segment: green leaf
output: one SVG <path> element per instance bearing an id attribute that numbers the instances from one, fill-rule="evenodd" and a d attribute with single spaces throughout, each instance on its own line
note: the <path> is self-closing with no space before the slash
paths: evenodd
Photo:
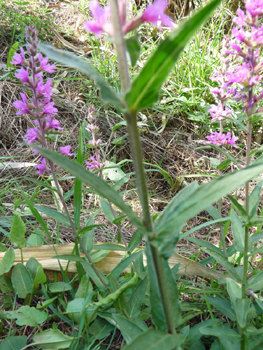
<path id="1" fill-rule="evenodd" d="M 66 311 L 69 312 L 68 317 L 79 324 L 81 323 L 81 319 L 84 314 L 85 318 L 85 322 L 89 323 L 93 321 L 96 316 L 97 305 L 89 305 L 86 303 L 86 299 L 82 298 L 78 298 L 68 303 Z"/>
<path id="2" fill-rule="evenodd" d="M 227 279 L 227 290 L 230 297 L 232 306 L 236 312 L 235 308 L 236 298 L 241 299 L 242 297 L 242 293 L 241 288 L 235 281 L 231 279 Z"/>
<path id="3" fill-rule="evenodd" d="M 165 333 L 167 332 L 160 331 L 152 328 L 140 335 L 133 341 L 128 345 L 123 347 L 123 350 L 161 350 L 159 349 L 171 350 L 181 345 L 184 339 L 183 335 L 179 334 L 173 335 Z"/>
<path id="4" fill-rule="evenodd" d="M 110 335 L 110 334 L 115 328 L 114 326 L 104 319 L 100 317 L 97 317 L 91 325 L 90 325 L 88 330 L 89 334 L 93 335 L 97 339 L 101 339 L 105 338 Z"/>
<path id="5" fill-rule="evenodd" d="M 193 183 L 181 191 L 172 200 L 159 217 L 154 226 L 157 237 L 159 235 L 170 236 L 176 227 L 180 226 L 188 220 L 207 208 L 207 207 L 221 198 L 229 192 L 237 188 L 245 182 L 256 176 L 263 171 L 263 164 L 254 162 L 254 164 L 246 168 L 223 176 L 211 181 L 208 183 L 201 186 L 196 190 Z M 192 191 L 187 189 L 191 186 Z"/>
<path id="6" fill-rule="evenodd" d="M 117 278 L 119 277 L 119 276 L 132 262 L 136 258 L 143 253 L 143 249 L 141 249 L 141 250 L 137 252 L 132 254 L 126 258 L 125 258 L 111 271 L 110 275 L 112 275 Z"/>
<path id="7" fill-rule="evenodd" d="M 205 326 L 200 328 L 200 332 L 203 334 L 208 335 L 219 337 L 221 341 L 225 339 L 224 338 L 228 340 L 231 343 L 239 343 L 241 339 L 241 337 L 237 332 L 232 329 L 231 329 L 229 324 L 217 324 L 215 325 Z"/>
<path id="8" fill-rule="evenodd" d="M 26 227 L 21 217 L 15 215 L 12 222 L 11 227 L 10 235 L 11 243 L 16 246 L 20 248 L 24 247 L 26 244 L 25 234 L 26 232 Z"/>
<path id="9" fill-rule="evenodd" d="M 100 280 L 94 271 L 91 265 L 86 262 L 83 262 L 81 263 L 83 267 L 86 271 L 87 273 L 98 288 L 103 289 L 101 290 L 105 289 L 105 287 Z M 99 270 L 100 275 L 103 279 L 107 286 L 108 282 L 108 280 Z"/>
<path id="10" fill-rule="evenodd" d="M 98 250 L 115 251 L 113 250 L 120 251 L 126 251 L 126 250 L 125 246 L 120 245 L 113 243 L 104 243 L 102 244 L 98 244 L 94 245 L 93 250 L 96 251 L 94 250 Z"/>
<path id="11" fill-rule="evenodd" d="M 67 52 L 64 50 L 60 50 L 56 48 L 51 45 L 40 43 L 42 44 L 38 44 L 38 48 L 47 56 L 51 59 L 59 62 L 63 63 L 69 67 L 74 68 L 85 74 L 87 74 L 89 78 L 93 79 L 96 83 L 100 89 L 101 93 L 101 97 L 105 103 L 109 103 L 116 107 L 117 109 L 122 110 L 124 106 L 122 99 L 104 79 L 97 70 L 92 67 L 89 63 L 80 58 L 76 55 L 72 53 Z"/>
<path id="12" fill-rule="evenodd" d="M 183 221 L 178 225 L 172 223 L 172 221 L 175 215 L 178 206 L 180 202 L 180 207 L 189 196 L 191 198 L 197 190 L 198 189 L 198 185 L 196 181 L 194 181 L 189 185 L 179 192 L 172 200 L 154 223 L 154 231 L 159 235 L 172 235 L 175 231 L 177 234 L 178 230 L 178 226 L 180 226 L 185 223 Z"/>
<path id="13" fill-rule="evenodd" d="M 132 211 L 131 207 L 125 204 L 125 203 L 116 191 L 115 191 L 103 180 L 98 176 L 87 170 L 79 164 L 56 153 L 52 151 L 37 147 L 34 146 L 37 150 L 47 158 L 58 164 L 75 176 L 84 183 L 88 184 L 93 187 L 100 196 L 107 199 L 121 209 L 129 218 L 133 224 L 142 230 L 142 232 L 145 232 L 145 228 L 143 224 L 141 219 Z"/>
<path id="14" fill-rule="evenodd" d="M 8 53 L 7 62 L 6 66 L 8 67 L 6 68 L 13 68 L 14 66 L 14 65 L 10 63 L 12 61 L 13 57 L 17 51 L 17 49 L 19 46 L 19 42 L 15 42 L 11 47 Z"/>
<path id="15" fill-rule="evenodd" d="M 242 222 L 239 217 L 233 209 L 231 212 L 231 224 L 232 232 L 234 237 L 236 250 L 239 252 L 243 253 L 245 246 L 245 227 L 244 227 Z M 250 252 L 252 249 L 252 244 L 250 236 L 248 238 L 248 251 Z"/>
<path id="16" fill-rule="evenodd" d="M 55 293 L 64 292 L 71 290 L 72 290 L 72 288 L 70 284 L 63 282 L 55 282 L 50 284 L 49 285 L 49 289 L 51 293 Z"/>
<path id="17" fill-rule="evenodd" d="M 112 223 L 115 219 L 116 215 L 117 216 L 113 208 L 111 208 L 110 204 L 102 198 L 101 197 L 100 202 L 101 208 L 105 216 L 110 223 Z M 113 213 L 115 213 L 115 217 L 114 215 Z"/>
<path id="18" fill-rule="evenodd" d="M 37 326 L 37 324 L 41 324 L 47 320 L 48 315 L 46 312 L 35 309 L 37 308 L 26 306 L 19 307 L 19 309 L 12 313 L 11 318 L 16 318 L 17 320 L 16 321 L 17 325 L 22 326 L 38 327 Z"/>
<path id="19" fill-rule="evenodd" d="M 241 328 L 243 328 L 245 327 L 247 323 L 247 319 L 248 313 L 250 309 L 250 303 L 251 303 L 249 299 L 245 299 L 237 298 L 235 304 L 235 310 L 237 318 L 237 322 Z"/>
<path id="20" fill-rule="evenodd" d="M 88 220 L 87 225 L 87 226 L 82 229 L 78 232 L 78 235 L 82 235 L 81 238 L 84 245 L 84 246 L 88 252 L 91 252 L 93 248 L 94 242 L 94 228 L 98 226 L 99 225 L 94 225 L 94 216 L 92 215 L 91 214 Z M 82 253 L 83 253 L 82 249 L 80 249 Z M 85 228 L 85 232 L 84 230 Z M 84 231 L 84 235 L 83 233 Z"/>
<path id="21" fill-rule="evenodd" d="M 247 289 L 252 290 L 254 292 L 262 290 L 263 286 L 263 272 L 261 272 L 257 274 L 248 279 Z"/>
<path id="22" fill-rule="evenodd" d="M 249 121 L 251 123 L 257 122 L 263 119 L 263 113 L 257 113 L 252 115 L 246 120 Z"/>
<path id="23" fill-rule="evenodd" d="M 260 181 L 255 187 L 249 196 L 249 219 L 252 219 L 257 213 L 258 206 L 260 202 L 261 198 L 261 193 L 262 189 L 263 181 Z"/>
<path id="24" fill-rule="evenodd" d="M 132 341 L 134 339 L 142 333 L 143 331 L 137 324 L 125 317 L 119 314 L 113 314 L 112 316 L 114 321 L 116 322 L 115 326 L 121 331 L 123 337 L 127 344 L 130 344 Z"/>
<path id="25" fill-rule="evenodd" d="M 138 230 L 136 230 L 133 234 L 129 243 L 128 248 L 131 253 L 134 249 L 136 249 L 139 244 L 141 243 L 143 236 L 143 234 Z"/>
<path id="26" fill-rule="evenodd" d="M 232 161 L 230 159 L 226 159 L 222 161 L 217 167 L 218 170 L 224 170 L 230 165 Z"/>
<path id="27" fill-rule="evenodd" d="M 68 217 L 65 215 L 61 213 L 56 210 L 51 209 L 46 207 L 36 205 L 35 207 L 38 211 L 42 212 L 53 219 L 67 227 L 70 227 L 70 223 Z"/>
<path id="28" fill-rule="evenodd" d="M 229 198 L 236 208 L 239 214 L 245 221 L 248 220 L 248 214 L 244 208 L 233 196 L 229 195 L 227 197 Z"/>
<path id="29" fill-rule="evenodd" d="M 221 255 L 224 256 L 224 255 L 223 251 L 214 245 L 206 241 L 201 240 L 193 237 L 187 237 L 187 240 L 196 244 L 197 245 L 201 245 L 199 246 L 204 247 L 210 250 L 215 252 L 216 253 Z"/>
<path id="30" fill-rule="evenodd" d="M 27 344 L 27 336 L 9 336 L 1 342 L 0 346 L 0 350 L 22 350 Z"/>
<path id="31" fill-rule="evenodd" d="M 4 273 L 8 273 L 11 269 L 14 263 L 15 259 L 15 253 L 13 248 L 10 248 L 10 249 L 6 251 L 4 256 L 0 262 L 0 276 L 6 274 Z"/>
<path id="32" fill-rule="evenodd" d="M 78 230 L 79 229 L 80 219 L 81 201 L 82 197 L 82 182 L 78 179 L 76 177 L 74 187 L 74 220 L 75 226 Z M 77 162 L 81 165 L 83 165 L 84 158 L 83 151 L 83 149 L 82 128 L 80 128 L 79 135 L 79 145 L 77 158 Z"/>
<path id="33" fill-rule="evenodd" d="M 134 81 L 133 81 L 131 89 L 126 96 L 126 101 L 130 110 L 137 111 L 149 107 L 158 100 L 158 94 L 161 87 L 185 46 L 195 33 L 206 20 L 215 8 L 220 4 L 220 0 L 214 0 L 204 7 L 193 16 L 182 24 L 178 29 L 173 32 L 162 42 L 154 53 L 144 66 Z"/>
<path id="34" fill-rule="evenodd" d="M 32 215 L 36 218 L 37 221 L 41 226 L 44 231 L 51 240 L 53 242 L 52 238 L 50 234 L 46 224 L 42 217 L 39 213 L 35 208 L 32 202 L 28 197 L 26 193 L 25 193 L 18 184 L 19 189 L 22 194 L 24 199 L 25 199 L 27 205 L 31 211 Z"/>
<path id="35" fill-rule="evenodd" d="M 173 310 L 174 319 L 175 325 L 176 327 L 180 325 L 181 323 L 181 311 L 179 299 L 179 295 L 176 283 L 171 270 L 169 266 L 168 261 L 162 258 L 164 266 L 164 270 L 166 277 L 168 286 L 168 290 L 170 297 L 170 306 Z"/>
<path id="36" fill-rule="evenodd" d="M 233 278 L 234 278 L 238 281 L 241 282 L 241 279 L 234 267 L 233 267 L 231 263 L 229 263 L 227 259 L 223 256 L 220 254 L 218 254 L 213 251 L 209 250 L 205 248 L 204 247 L 204 251 L 205 251 L 211 256 L 220 264 L 226 268 L 227 272 L 231 274 Z M 228 278 L 227 280 L 229 280 Z"/>
<path id="37" fill-rule="evenodd" d="M 69 336 L 62 333 L 60 330 L 49 329 L 44 331 L 43 331 L 34 335 L 33 338 L 34 343 L 30 344 L 33 345 L 41 345 L 41 349 L 44 350 L 52 350 L 65 349 L 69 349 L 71 344 L 74 339 L 74 337 Z"/>
<path id="38" fill-rule="evenodd" d="M 216 297 L 213 297 L 207 296 L 209 303 L 212 305 L 224 315 L 230 319 L 232 321 L 236 321 L 236 316 L 234 310 L 233 310 L 230 302 L 224 299 Z"/>
<path id="39" fill-rule="evenodd" d="M 129 300 L 128 305 L 128 309 L 127 311 L 131 318 L 132 319 L 136 318 L 140 314 L 142 305 L 142 302 L 144 298 L 148 284 L 148 279 L 146 276 L 136 287 L 133 291 Z"/>
<path id="40" fill-rule="evenodd" d="M 135 66 L 137 61 L 139 58 L 141 51 L 139 36 L 137 32 L 135 35 L 127 39 L 126 40 L 126 46 L 129 56 L 132 68 L 133 67 Z"/>
<path id="41" fill-rule="evenodd" d="M 83 275 L 80 282 L 79 286 L 75 295 L 75 299 L 81 298 L 85 298 L 89 293 L 93 291 L 93 288 L 91 283 L 89 279 L 86 275 Z"/>
<path id="42" fill-rule="evenodd" d="M 19 297 L 20 298 L 25 298 L 28 294 L 32 292 L 33 286 L 33 282 L 32 277 L 30 273 L 22 263 L 19 263 L 13 268 L 11 278 L 12 284 L 15 290 Z"/>
<path id="43" fill-rule="evenodd" d="M 46 276 L 43 269 L 42 265 L 33 257 L 31 257 L 26 264 L 26 267 L 30 272 L 33 279 L 33 287 L 34 287 L 42 283 L 45 283 L 46 281 Z"/>
<path id="44" fill-rule="evenodd" d="M 202 336 L 202 334 L 200 332 L 200 328 L 209 325 L 213 325 L 213 320 L 210 319 L 197 324 L 190 328 L 189 332 L 185 341 L 183 345 L 184 345 L 183 348 L 185 347 L 187 349 L 191 349 L 191 346 L 197 342 Z M 217 323 L 218 320 L 216 318 L 215 322 Z"/>
<path id="45" fill-rule="evenodd" d="M 151 316 L 153 324 L 158 328 L 158 329 L 166 331 L 166 324 L 164 312 L 158 285 L 157 281 L 157 277 L 155 267 L 153 263 L 153 260 L 150 248 L 148 242 L 145 249 L 145 251 L 147 258 L 147 268 L 148 278 L 150 286 L 150 296 Z"/>
<path id="46" fill-rule="evenodd" d="M 103 174 L 105 178 L 109 178 L 111 181 L 116 182 L 117 182 L 125 177 L 126 174 L 121 170 L 120 166 L 113 162 L 106 161 L 105 167 L 102 171 Z M 127 135 L 128 137 L 128 134 Z"/>

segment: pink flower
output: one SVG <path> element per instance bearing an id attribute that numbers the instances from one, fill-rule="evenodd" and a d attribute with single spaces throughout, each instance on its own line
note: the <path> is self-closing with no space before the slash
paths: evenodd
<path id="1" fill-rule="evenodd" d="M 74 153 L 70 153 L 71 146 L 70 145 L 66 145 L 68 146 L 60 147 L 59 149 L 62 153 L 63 154 L 68 156 L 72 156 L 73 154 Z"/>
<path id="2" fill-rule="evenodd" d="M 246 16 L 244 12 L 240 9 L 238 9 L 237 12 L 238 17 L 235 17 L 232 21 L 240 27 L 245 26 L 246 24 Z"/>
<path id="3" fill-rule="evenodd" d="M 247 293 L 252 294 L 253 294 L 253 291 L 251 290 L 247 290 Z"/>
<path id="4" fill-rule="evenodd" d="M 49 79 L 47 80 L 45 86 L 43 80 L 43 79 L 41 76 L 37 85 L 36 90 L 37 93 L 46 97 L 51 96 L 52 94 L 52 86 L 51 88 L 52 79 Z"/>
<path id="5" fill-rule="evenodd" d="M 22 67 L 16 74 L 15 72 L 15 76 L 22 82 L 28 82 L 28 83 L 30 82 L 29 77 L 29 70 L 28 66 L 26 70 Z"/>
<path id="6" fill-rule="evenodd" d="M 41 121 L 44 132 L 46 132 L 51 129 L 63 130 L 64 129 L 60 127 L 60 125 L 59 121 L 55 119 L 51 119 L 51 116 L 49 115 L 45 117 L 43 121 Z M 35 124 L 38 124 L 36 125 L 40 126 L 40 124 L 38 120 L 34 120 Z"/>
<path id="7" fill-rule="evenodd" d="M 208 110 L 212 117 L 212 121 L 220 120 L 224 120 L 224 119 L 227 115 L 232 113 L 232 111 L 230 109 L 226 108 L 222 109 L 222 105 L 220 104 L 216 106 L 217 105 L 212 104 L 212 108 Z"/>
<path id="8" fill-rule="evenodd" d="M 217 132 L 212 132 L 211 135 L 207 136 L 206 138 L 207 138 L 209 142 L 205 142 L 205 144 L 213 144 L 219 146 L 223 145 L 224 144 L 230 144 L 234 147 L 237 148 L 236 144 L 235 143 L 238 139 L 238 137 L 235 137 L 231 138 L 231 132 L 229 132 L 226 134 L 221 134 Z"/>
<path id="9" fill-rule="evenodd" d="M 40 65 L 40 67 L 42 71 L 47 71 L 45 72 L 51 73 L 55 72 L 55 65 L 51 65 L 47 63 L 48 61 L 48 57 L 47 57 L 43 59 L 43 57 L 41 53 L 39 53 L 38 58 Z"/>
<path id="10" fill-rule="evenodd" d="M 54 107 L 53 107 L 55 103 L 53 102 L 46 103 L 51 99 L 45 99 L 44 102 L 44 107 L 41 109 L 43 110 L 43 114 L 47 114 L 52 115 L 58 114 L 57 113 L 58 110 Z"/>
<path id="11" fill-rule="evenodd" d="M 21 55 L 17 53 L 15 53 L 15 55 L 13 57 L 12 61 L 9 62 L 14 65 L 20 64 L 23 64 L 25 61 L 25 56 L 24 51 L 22 47 L 20 47 Z"/>
<path id="12" fill-rule="evenodd" d="M 246 86 L 248 85 L 249 81 L 250 69 L 249 65 L 246 63 L 245 63 L 241 66 L 239 66 L 237 67 L 235 72 L 227 72 L 228 78 L 228 83 L 225 85 L 227 86 L 233 83 L 240 83 Z"/>
<path id="13" fill-rule="evenodd" d="M 234 148 L 238 148 L 238 145 L 237 147 L 236 142 L 239 138 L 240 137 L 235 137 L 231 138 L 232 136 L 231 132 L 229 132 L 226 134 L 226 138 L 227 144 L 231 144 Z"/>
<path id="14" fill-rule="evenodd" d="M 250 14 L 253 17 L 263 14 L 263 4 L 262 0 L 247 0 L 245 4 L 245 7 L 246 9 Z"/>
<path id="15" fill-rule="evenodd" d="M 236 27 L 234 27 L 231 32 L 232 32 L 233 36 L 240 42 L 244 42 L 246 39 L 246 33 L 244 29 L 243 28 L 239 29 Z"/>
<path id="16" fill-rule="evenodd" d="M 25 141 L 29 144 L 31 144 L 36 141 L 40 141 L 41 137 L 40 136 L 40 130 L 37 128 L 31 128 L 27 130 L 27 134 L 24 137 L 24 141 Z"/>
<path id="17" fill-rule="evenodd" d="M 92 162 L 91 163 L 87 161 L 86 160 L 86 165 L 88 169 L 90 169 L 99 170 L 101 167 L 101 165 L 99 161 L 100 159 L 100 155 L 98 155 L 98 162 L 92 155 L 90 158 Z"/>
<path id="18" fill-rule="evenodd" d="M 22 98 L 23 102 L 19 100 L 14 102 L 13 105 L 18 109 L 22 109 L 16 113 L 16 115 L 25 114 L 31 114 L 31 113 L 27 105 L 27 97 L 25 93 L 20 93 L 20 94 Z"/>
<path id="19" fill-rule="evenodd" d="M 105 32 L 105 26 L 107 27 L 106 28 L 110 29 L 111 34 L 113 34 L 113 30 L 112 26 L 109 22 L 108 24 L 108 19 L 111 15 L 110 8 L 108 5 L 103 8 L 100 6 L 97 0 L 93 0 L 90 4 L 89 8 L 90 8 L 92 15 L 93 16 L 95 20 L 89 21 L 84 22 L 84 27 L 89 33 L 93 33 L 97 36 L 99 36 L 104 30 Z"/>
<path id="20" fill-rule="evenodd" d="M 165 25 L 170 27 L 172 28 L 174 27 L 173 22 L 164 12 L 167 8 L 168 2 L 164 0 L 157 0 L 152 4 L 147 6 L 147 7 L 142 16 L 142 20 L 145 22 L 150 22 L 155 26 L 157 26 L 157 22 L 160 21 Z"/>
<path id="21" fill-rule="evenodd" d="M 41 175 L 46 171 L 50 172 L 49 171 L 48 168 L 46 166 L 46 161 L 44 157 L 41 157 L 41 159 L 40 164 L 34 166 L 35 168 L 39 170 L 39 175 Z"/>

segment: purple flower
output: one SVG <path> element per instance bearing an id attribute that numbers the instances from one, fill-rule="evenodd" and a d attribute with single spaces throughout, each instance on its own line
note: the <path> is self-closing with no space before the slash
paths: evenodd
<path id="1" fill-rule="evenodd" d="M 90 169 L 99 170 L 101 167 L 101 165 L 99 161 L 100 161 L 100 155 L 97 156 L 98 160 L 96 160 L 92 155 L 90 158 L 92 162 L 91 163 L 87 161 L 86 160 L 86 165 L 88 169 Z"/>
<path id="2" fill-rule="evenodd" d="M 64 129 L 60 127 L 60 125 L 59 121 L 55 119 L 51 119 L 51 116 L 49 115 L 45 117 L 43 121 L 41 121 L 42 125 L 43 131 L 46 132 L 51 129 L 63 130 Z M 35 124 L 38 124 L 36 125 L 40 126 L 39 120 L 34 120 Z"/>
<path id="3" fill-rule="evenodd" d="M 213 104 L 211 109 L 208 110 L 212 117 L 212 121 L 220 120 L 224 120 L 224 119 L 227 115 L 232 113 L 232 111 L 230 109 L 226 108 L 222 109 L 222 105 L 221 104 L 215 105 Z"/>
<path id="4" fill-rule="evenodd" d="M 239 9 L 238 8 L 237 13 L 238 17 L 235 17 L 232 21 L 240 27 L 245 26 L 246 24 L 246 16 L 243 10 Z"/>
<path id="5" fill-rule="evenodd" d="M 90 8 L 92 15 L 93 16 L 95 20 L 89 21 L 84 22 L 84 27 L 89 33 L 93 33 L 97 36 L 99 36 L 104 30 L 105 32 L 105 27 L 112 30 L 110 30 L 111 34 L 113 34 L 113 30 L 112 25 L 108 22 L 108 18 L 109 18 L 111 14 L 110 7 L 106 6 L 103 8 L 100 6 L 97 0 L 93 0 L 90 4 L 89 8 Z"/>
<path id="6" fill-rule="evenodd" d="M 70 145 L 66 145 L 68 146 L 60 147 L 59 149 L 62 153 L 63 154 L 68 156 L 72 156 L 73 154 L 74 153 L 70 153 L 71 146 Z"/>
<path id="7" fill-rule="evenodd" d="M 157 26 L 157 22 L 160 21 L 165 25 L 170 27 L 172 28 L 174 27 L 173 22 L 164 12 L 167 8 L 168 2 L 164 0 L 157 0 L 152 4 L 147 6 L 147 7 L 142 16 L 142 20 L 145 22 L 150 22 L 155 26 Z"/>
<path id="8" fill-rule="evenodd" d="M 237 67 L 235 72 L 227 72 L 228 77 L 228 81 L 225 87 L 231 84 L 236 83 L 240 83 L 246 86 L 250 85 L 249 84 L 250 68 L 248 64 L 246 63 L 245 63 L 241 66 L 239 66 Z"/>
<path id="9" fill-rule="evenodd" d="M 31 128 L 27 130 L 27 134 L 24 137 L 24 141 L 25 141 L 29 144 L 31 144 L 36 141 L 40 141 L 41 137 L 40 136 L 40 130 L 37 128 Z"/>
<path id="10" fill-rule="evenodd" d="M 240 42 L 245 42 L 246 38 L 246 33 L 244 29 L 243 28 L 239 29 L 236 27 L 234 27 L 231 32 L 232 32 L 233 36 Z"/>
<path id="11" fill-rule="evenodd" d="M 262 15 L 263 13 L 263 4 L 262 0 L 247 0 L 245 6 L 246 9 L 248 13 L 249 12 L 252 17 L 257 17 L 255 16 Z"/>
<path id="12" fill-rule="evenodd" d="M 51 65 L 47 63 L 48 61 L 48 57 L 47 57 L 43 59 L 43 57 L 41 53 L 39 53 L 38 58 L 40 65 L 40 67 L 42 71 L 47 71 L 45 72 L 51 73 L 55 72 L 55 65 Z"/>
<path id="13" fill-rule="evenodd" d="M 231 144 L 234 148 L 238 148 L 238 145 L 237 147 L 236 142 L 239 138 L 240 137 L 235 137 L 231 138 L 232 136 L 231 132 L 229 132 L 226 134 L 226 138 L 227 144 Z"/>
<path id="14" fill-rule="evenodd" d="M 22 82 L 28 82 L 28 83 L 30 82 L 29 77 L 29 70 L 28 66 L 26 70 L 22 67 L 16 74 L 15 72 L 15 76 Z"/>
<path id="15" fill-rule="evenodd" d="M 252 294 L 253 294 L 253 291 L 251 290 L 247 290 L 247 293 Z"/>
<path id="16" fill-rule="evenodd" d="M 13 57 L 12 61 L 9 62 L 14 65 L 20 64 L 23 64 L 25 61 L 25 56 L 24 51 L 22 47 L 20 47 L 21 55 L 17 53 L 15 53 L 15 55 Z"/>
<path id="17" fill-rule="evenodd" d="M 58 110 L 54 107 L 53 107 L 55 103 L 53 102 L 47 102 L 51 99 L 48 98 L 44 100 L 44 105 L 42 109 L 43 110 L 43 114 L 47 114 L 52 115 L 58 114 L 57 113 Z"/>
<path id="18" fill-rule="evenodd" d="M 209 142 L 205 142 L 205 144 L 213 144 L 219 146 L 223 145 L 224 144 L 230 144 L 234 147 L 237 148 L 236 144 L 235 143 L 238 139 L 238 137 L 235 137 L 231 138 L 231 132 L 229 132 L 226 134 L 221 134 L 217 132 L 212 132 L 211 135 L 207 136 L 206 138 L 207 138 Z"/>
<path id="19" fill-rule="evenodd" d="M 51 88 L 52 79 L 48 79 L 45 85 L 44 84 L 42 77 L 41 77 L 37 85 L 36 90 L 37 93 L 46 97 L 48 97 L 52 95 L 52 86 Z"/>
<path id="20" fill-rule="evenodd" d="M 27 105 L 27 97 L 25 93 L 20 93 L 20 94 L 22 98 L 23 102 L 19 100 L 15 101 L 13 104 L 15 107 L 16 108 L 21 110 L 17 112 L 16 115 L 25 114 L 31 114 L 31 113 Z"/>
<path id="21" fill-rule="evenodd" d="M 48 171 L 49 173 L 49 171 L 46 166 L 46 161 L 44 157 L 41 157 L 41 159 L 40 164 L 36 165 L 34 165 L 35 168 L 39 170 L 39 175 L 41 175 L 46 171 Z"/>

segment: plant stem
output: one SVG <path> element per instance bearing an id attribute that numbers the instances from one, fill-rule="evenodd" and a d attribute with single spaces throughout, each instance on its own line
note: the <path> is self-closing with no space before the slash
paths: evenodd
<path id="1" fill-rule="evenodd" d="M 120 19 L 119 11 L 118 2 L 117 0 L 109 0 L 109 2 L 111 10 L 112 21 L 114 29 L 114 37 L 115 45 L 117 53 L 119 69 L 122 89 L 122 92 L 125 93 L 129 90 L 130 86 L 130 80 L 127 62 L 126 55 L 126 46 L 123 34 L 122 33 L 122 25 Z"/>
<path id="2" fill-rule="evenodd" d="M 141 146 L 137 124 L 136 111 L 127 111 L 125 114 L 130 142 L 132 155 L 136 176 L 136 181 L 143 212 L 144 224 L 147 230 L 147 241 L 149 245 L 152 259 L 154 267 L 160 295 L 166 322 L 166 327 L 169 334 L 176 334 L 173 311 L 171 305 L 171 301 L 168 289 L 168 285 L 161 256 L 158 249 L 152 245 L 151 246 L 150 240 L 154 235 L 152 220 L 150 213 L 148 201 L 148 194 L 144 169 L 142 155 Z M 126 50 L 124 38 L 123 36 L 117 0 L 109 0 L 111 10 L 113 27 L 114 27 L 114 36 L 119 65 L 122 90 L 124 94 L 130 87 L 130 81 L 126 56 Z M 178 349 L 176 346 L 174 350 Z"/>

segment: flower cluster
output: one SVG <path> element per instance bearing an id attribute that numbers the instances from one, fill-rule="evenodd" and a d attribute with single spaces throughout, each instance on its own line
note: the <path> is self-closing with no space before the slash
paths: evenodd
<path id="1" fill-rule="evenodd" d="M 11 63 L 15 65 L 24 65 L 15 75 L 27 88 L 33 94 L 29 99 L 25 93 L 20 93 L 22 100 L 15 101 L 13 104 L 18 110 L 17 115 L 24 114 L 28 114 L 32 117 L 36 127 L 28 129 L 24 139 L 27 144 L 33 144 L 39 147 L 49 148 L 52 146 L 48 144 L 46 137 L 49 133 L 64 129 L 60 127 L 59 121 L 50 117 L 57 114 L 57 110 L 54 106 L 54 102 L 52 100 L 51 102 L 52 90 L 51 84 L 53 79 L 48 79 L 45 84 L 42 76 L 43 72 L 53 73 L 56 66 L 48 64 L 48 58 L 43 58 L 42 54 L 37 52 L 38 39 L 36 30 L 34 26 L 29 26 L 26 31 L 27 46 L 26 46 L 29 59 L 25 59 L 25 53 L 22 47 L 20 49 L 21 54 L 15 53 Z M 40 164 L 35 165 L 41 176 L 46 170 L 49 174 L 52 171 L 47 166 L 45 158 L 41 156 Z M 60 147 L 61 153 L 69 156 L 74 155 L 70 153 L 70 146 Z M 34 148 L 33 152 L 38 153 Z"/>
<path id="2" fill-rule="evenodd" d="M 225 101 L 234 95 L 236 91 L 232 88 L 229 88 L 226 86 L 228 82 L 228 77 L 227 72 L 229 68 L 230 64 L 230 60 L 227 52 L 227 48 L 229 45 L 230 36 L 226 36 L 225 40 L 223 41 L 221 53 L 221 58 L 222 64 L 220 68 L 214 72 L 215 76 L 210 78 L 213 81 L 217 81 L 220 87 L 212 89 L 211 91 L 216 97 L 218 104 L 216 105 L 213 104 L 211 109 L 208 110 L 212 118 L 211 121 L 220 121 L 220 132 L 212 132 L 207 138 L 206 144 L 213 144 L 218 146 L 226 144 L 230 144 L 236 148 L 237 148 L 235 143 L 238 139 L 238 137 L 232 137 L 231 131 L 226 134 L 223 133 L 223 122 L 227 116 L 233 112 L 229 108 L 225 107 Z"/>
<path id="3" fill-rule="evenodd" d="M 105 163 L 101 162 L 100 157 L 99 151 L 99 147 L 101 143 L 101 139 L 96 140 L 96 134 L 99 130 L 99 127 L 95 124 L 96 122 L 95 111 L 94 107 L 89 107 L 88 117 L 88 121 L 91 122 L 86 126 L 86 130 L 90 132 L 92 135 L 92 140 L 89 141 L 89 146 L 93 148 L 94 148 L 95 153 L 95 157 L 91 156 L 91 158 L 90 156 L 91 162 L 86 161 L 86 165 L 88 169 L 101 170 L 105 165 Z"/>
<path id="4" fill-rule="evenodd" d="M 126 15 L 126 7 L 125 0 L 119 0 L 119 11 L 122 27 L 122 31 L 124 35 L 131 31 L 136 29 L 140 25 L 145 22 L 151 23 L 155 26 L 158 26 L 158 22 L 162 23 L 166 26 L 173 28 L 174 26 L 173 22 L 164 12 L 168 4 L 166 0 L 157 0 L 152 4 L 147 6 L 146 10 L 140 15 L 136 18 L 131 20 L 127 20 Z M 89 33 L 93 33 L 97 36 L 104 32 L 111 36 L 115 35 L 112 23 L 108 22 L 108 19 L 111 15 L 110 7 L 106 6 L 103 8 L 100 6 L 97 0 L 93 0 L 90 5 L 90 9 L 94 20 L 84 22 L 84 27 Z"/>

